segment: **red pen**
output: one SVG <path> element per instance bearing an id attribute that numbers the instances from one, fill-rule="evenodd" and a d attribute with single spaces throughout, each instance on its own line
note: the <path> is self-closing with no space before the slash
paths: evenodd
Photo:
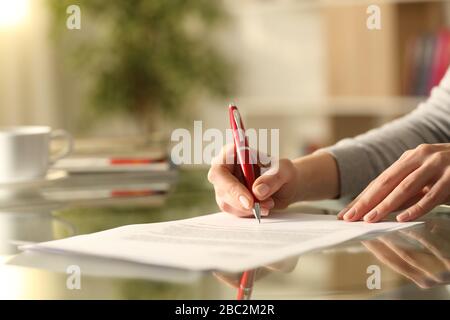
<path id="1" fill-rule="evenodd" d="M 255 280 L 256 270 L 250 270 L 243 272 L 243 273 L 240 280 L 237 297 L 237 300 L 248 300 L 250 299 L 253 288 L 254 280 Z"/>
<path id="2" fill-rule="evenodd" d="M 260 174 L 260 169 L 257 163 L 257 159 L 252 159 L 249 146 L 242 119 L 236 106 L 230 103 L 229 108 L 229 113 L 231 128 L 233 132 L 235 154 L 236 154 L 239 161 L 241 170 L 244 177 L 247 189 L 252 193 L 254 201 L 254 205 L 252 209 L 254 215 L 260 224 L 261 212 L 259 200 L 254 195 L 252 191 L 253 183 Z"/>

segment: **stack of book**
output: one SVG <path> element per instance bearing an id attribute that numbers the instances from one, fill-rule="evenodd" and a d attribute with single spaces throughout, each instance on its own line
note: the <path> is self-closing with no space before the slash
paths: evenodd
<path id="1" fill-rule="evenodd" d="M 445 73 L 450 63 L 450 30 L 444 29 L 436 33 L 431 33 L 418 36 L 409 40 L 405 52 L 404 92 L 406 95 L 421 96 L 427 96 L 433 87 L 439 84 Z"/>
<path id="2" fill-rule="evenodd" d="M 115 178 L 119 174 L 133 174 L 139 176 L 164 176 L 170 173 L 171 167 L 170 163 L 166 157 L 161 157 L 155 158 L 139 156 L 129 157 L 106 156 L 88 157 L 81 156 L 62 159 L 56 162 L 52 168 L 67 171 L 70 175 L 91 174 L 99 174 L 103 175 L 112 173 Z"/>
<path id="3" fill-rule="evenodd" d="M 66 171 L 70 177 L 44 190 L 45 198 L 55 201 L 96 201 L 116 199 L 121 201 L 132 198 L 135 204 L 138 198 L 146 198 L 145 203 L 153 202 L 154 199 L 161 199 L 169 190 L 176 176 L 176 171 L 167 157 L 129 156 L 85 156 L 81 155 L 59 160 L 54 164 L 53 169 Z"/>

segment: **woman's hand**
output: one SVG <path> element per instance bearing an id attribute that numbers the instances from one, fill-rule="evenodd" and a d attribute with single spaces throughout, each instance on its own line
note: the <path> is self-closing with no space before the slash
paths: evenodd
<path id="1" fill-rule="evenodd" d="M 221 210 L 242 217 L 251 216 L 254 201 L 252 195 L 243 183 L 243 179 L 240 168 L 238 164 L 229 164 L 230 154 L 234 152 L 233 145 L 227 145 L 222 149 L 221 153 L 213 162 L 208 174 L 208 179 L 213 185 L 215 190 L 216 200 Z M 252 190 L 255 195 L 260 201 L 262 216 L 267 216 L 271 208 L 284 208 L 294 201 L 296 190 L 296 170 L 292 162 L 286 159 L 277 161 L 277 165 L 268 170 L 264 173 L 254 182 Z"/>
<path id="2" fill-rule="evenodd" d="M 437 285 L 448 284 L 450 281 L 450 225 L 446 219 L 433 219 L 420 227 L 400 231 L 395 233 L 382 236 L 376 239 L 362 241 L 363 245 L 377 257 L 382 262 L 395 271 L 411 280 L 422 288 L 429 288 Z M 411 244 L 415 244 L 415 248 L 411 249 Z"/>
<path id="3" fill-rule="evenodd" d="M 257 281 L 271 274 L 276 273 L 290 273 L 294 271 L 298 263 L 299 257 L 295 257 L 293 258 L 288 258 L 284 260 L 268 265 L 260 267 L 255 270 L 256 274 L 254 280 Z M 213 275 L 220 281 L 226 284 L 231 287 L 236 288 L 240 288 L 240 280 L 242 273 L 213 272 Z"/>
<path id="4" fill-rule="evenodd" d="M 406 152 L 392 165 L 381 174 L 348 206 L 338 214 L 338 218 L 348 221 L 357 221 L 363 219 L 368 222 L 376 222 L 381 220 L 391 212 L 407 208 L 397 215 L 397 220 L 401 222 L 413 220 L 427 213 L 436 206 L 450 201 L 450 143 L 445 144 L 424 144 Z"/>

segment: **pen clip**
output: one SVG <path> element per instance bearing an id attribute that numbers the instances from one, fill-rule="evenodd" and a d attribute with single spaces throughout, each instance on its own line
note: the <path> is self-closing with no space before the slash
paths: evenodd
<path id="1" fill-rule="evenodd" d="M 239 139 L 242 143 L 245 143 L 245 140 L 244 129 L 243 129 L 241 120 L 240 115 L 237 109 L 234 109 L 233 111 L 233 115 L 237 130 L 238 131 Z"/>
<path id="2" fill-rule="evenodd" d="M 238 146 L 239 150 L 245 150 L 246 154 L 245 159 L 241 159 L 241 162 L 245 163 L 248 161 L 249 164 L 253 164 L 250 167 L 253 176 L 255 176 L 255 171 L 253 165 L 254 164 L 256 164 L 255 159 L 253 159 L 252 154 L 250 148 L 246 143 L 245 136 L 245 132 L 243 128 L 239 111 L 235 108 L 233 111 L 233 116 L 236 126 L 236 128 L 238 132 L 239 140 L 242 144 L 241 146 Z M 247 158 L 248 155 L 248 159 Z"/>

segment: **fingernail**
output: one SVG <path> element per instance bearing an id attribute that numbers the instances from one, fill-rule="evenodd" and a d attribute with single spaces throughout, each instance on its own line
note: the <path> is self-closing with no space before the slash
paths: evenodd
<path id="1" fill-rule="evenodd" d="M 350 208 L 345 208 L 341 210 L 337 215 L 338 218 L 342 218 L 344 215 Z"/>
<path id="2" fill-rule="evenodd" d="M 265 184 L 261 184 L 259 185 L 255 188 L 255 192 L 261 197 L 263 197 L 268 194 L 269 190 L 269 187 Z"/>
<path id="3" fill-rule="evenodd" d="M 431 279 L 424 279 L 422 283 L 421 282 L 421 287 L 425 289 L 428 289 L 434 286 L 435 284 L 436 286 L 436 282 Z"/>
<path id="4" fill-rule="evenodd" d="M 274 200 L 271 198 L 267 199 L 269 200 L 264 201 L 261 205 L 262 208 L 272 209 L 275 205 Z"/>
<path id="5" fill-rule="evenodd" d="M 347 220 L 349 220 L 353 218 L 355 214 L 356 213 L 354 208 L 351 208 L 346 214 L 345 212 L 344 218 Z"/>
<path id="6" fill-rule="evenodd" d="M 374 210 L 370 212 L 364 217 L 364 220 L 368 222 L 374 220 L 376 217 L 378 213 L 377 214 L 377 210 Z"/>
<path id="7" fill-rule="evenodd" d="M 239 196 L 239 200 L 242 205 L 245 209 L 250 209 L 250 203 L 248 199 L 244 196 L 240 195 L 242 196 Z"/>
<path id="8" fill-rule="evenodd" d="M 265 208 L 262 208 L 261 211 L 261 216 L 268 216 L 269 214 L 269 209 Z"/>
<path id="9" fill-rule="evenodd" d="M 408 221 L 410 217 L 410 215 L 408 211 L 404 212 L 397 216 L 397 221 L 404 222 L 404 221 Z"/>

